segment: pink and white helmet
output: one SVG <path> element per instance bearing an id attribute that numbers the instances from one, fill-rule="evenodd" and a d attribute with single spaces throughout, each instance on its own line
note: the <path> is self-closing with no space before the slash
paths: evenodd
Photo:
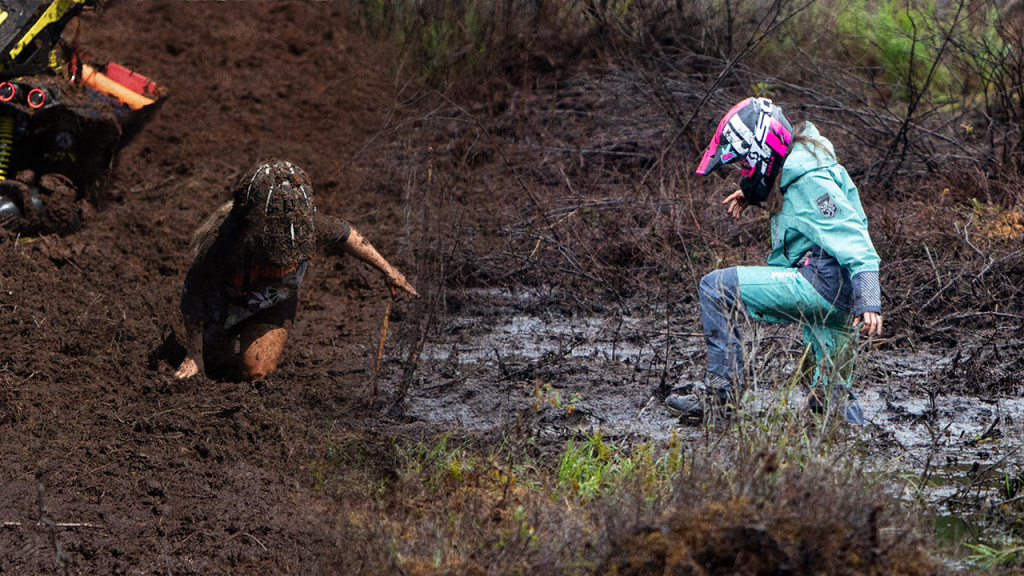
<path id="1" fill-rule="evenodd" d="M 780 109 L 768 98 L 747 98 L 737 104 L 721 119 L 715 134 L 706 150 L 696 171 L 698 175 L 710 174 L 721 166 L 742 160 L 740 186 L 747 200 L 756 205 L 767 199 L 775 179 L 781 171 L 784 160 L 792 142 L 793 128 Z"/>

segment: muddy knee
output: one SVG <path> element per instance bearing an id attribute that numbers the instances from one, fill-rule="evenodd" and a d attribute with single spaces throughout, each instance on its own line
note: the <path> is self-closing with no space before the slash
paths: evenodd
<path id="1" fill-rule="evenodd" d="M 699 297 L 702 303 L 714 301 L 724 306 L 732 306 L 739 300 L 739 286 L 738 273 L 735 267 L 724 269 L 714 270 L 703 277 L 698 285 Z"/>
<path id="2" fill-rule="evenodd" d="M 275 328 L 257 335 L 250 340 L 243 335 L 242 349 L 240 367 L 240 377 L 246 381 L 255 381 L 265 377 L 276 369 L 283 353 L 288 334 L 287 330 L 283 328 Z"/>

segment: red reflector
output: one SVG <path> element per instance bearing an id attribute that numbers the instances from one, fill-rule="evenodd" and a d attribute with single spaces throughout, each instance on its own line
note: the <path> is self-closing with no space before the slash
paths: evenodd
<path id="1" fill-rule="evenodd" d="M 46 104 L 47 96 L 43 89 L 35 88 L 28 93 L 27 102 L 30 107 L 36 109 L 40 108 Z"/>
<path id="2" fill-rule="evenodd" d="M 2 82 L 0 85 L 0 101 L 5 102 L 9 102 L 13 100 L 17 94 L 17 86 L 10 82 Z"/>

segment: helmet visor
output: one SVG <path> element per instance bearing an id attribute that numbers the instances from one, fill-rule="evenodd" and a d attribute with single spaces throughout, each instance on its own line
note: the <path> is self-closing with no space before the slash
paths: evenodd
<path id="1" fill-rule="evenodd" d="M 742 151 L 736 150 L 730 138 L 728 138 L 726 132 L 733 129 L 730 126 L 731 121 L 743 109 L 752 105 L 754 98 L 748 98 L 738 103 L 723 116 L 710 143 L 705 151 L 696 171 L 696 175 L 706 175 L 712 173 L 720 167 L 735 161 L 742 157 Z M 753 173 L 753 166 L 748 171 L 745 167 L 742 171 L 746 177 L 748 172 Z"/>

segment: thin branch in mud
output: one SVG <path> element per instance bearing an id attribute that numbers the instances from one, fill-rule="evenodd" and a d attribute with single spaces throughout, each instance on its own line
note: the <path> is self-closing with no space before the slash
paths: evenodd
<path id="1" fill-rule="evenodd" d="M 991 317 L 1011 319 L 1017 320 L 1024 319 L 1024 316 L 1015 314 L 1003 313 L 991 311 L 984 311 L 980 312 L 974 312 L 949 315 L 934 321 L 927 326 L 933 328 L 938 325 L 948 322 L 958 320 L 977 317 Z"/>
<path id="2" fill-rule="evenodd" d="M 930 299 L 920 306 L 919 310 L 923 311 L 928 310 L 931 304 L 942 296 L 944 292 L 956 284 L 956 280 L 952 280 L 934 294 Z M 963 277 L 962 273 L 959 278 Z"/>
<path id="3" fill-rule="evenodd" d="M 446 271 L 449 263 L 454 259 L 454 255 L 461 245 L 462 237 L 461 233 L 453 240 L 451 248 L 447 255 L 441 258 L 436 289 L 427 303 L 428 311 L 426 318 L 422 324 L 419 336 L 408 356 L 399 387 L 399 392 L 388 411 L 395 414 L 400 414 L 404 412 L 404 404 L 413 375 L 417 367 L 417 363 L 434 323 L 437 310 L 443 301 L 444 288 L 446 280 Z M 456 226 L 458 230 L 462 231 L 462 222 L 466 212 L 462 212 Z"/>
<path id="4" fill-rule="evenodd" d="M 453 387 L 464 383 L 484 369 L 491 366 L 488 362 L 482 363 L 472 370 L 464 374 L 445 382 L 443 382 L 425 388 L 422 390 L 428 392 L 437 391 L 444 391 Z"/>
<path id="5" fill-rule="evenodd" d="M 388 333 L 389 323 L 393 305 L 396 298 L 395 287 L 389 286 L 390 296 L 387 303 L 383 317 L 378 346 L 378 350 L 370 382 L 369 391 L 369 397 L 372 403 L 376 398 L 378 390 L 378 379 L 381 362 Z"/>
<path id="6" fill-rule="evenodd" d="M 40 482 L 38 485 L 38 498 L 37 502 L 38 508 L 38 521 L 48 527 L 50 532 L 52 545 L 56 555 L 56 564 L 63 569 L 66 576 L 71 576 L 70 559 L 63 550 L 57 536 L 57 525 L 48 515 L 48 511 L 45 504 L 44 485 Z"/>
<path id="7" fill-rule="evenodd" d="M 101 529 L 106 529 L 106 526 L 89 523 L 69 523 L 53 522 L 52 525 L 57 528 L 78 528 Z M 14 528 L 26 526 L 28 524 L 18 521 L 5 521 L 0 523 L 0 528 Z M 45 524 L 43 522 L 37 522 L 33 525 Z"/>
<path id="8" fill-rule="evenodd" d="M 404 402 L 408 394 L 408 389 L 417 366 L 418 361 L 427 340 L 429 332 L 433 325 L 436 310 L 439 306 L 440 295 L 443 291 L 444 275 L 444 264 L 441 268 L 439 285 L 433 298 L 429 304 L 427 317 L 421 326 L 421 331 L 416 343 L 412 348 L 407 358 L 399 388 L 399 392 L 391 406 L 390 412 L 399 414 L 404 413 Z"/>
<path id="9" fill-rule="evenodd" d="M 1019 444 L 990 465 L 986 466 L 984 470 L 978 470 L 972 477 L 972 482 L 968 485 L 962 487 L 952 494 L 943 499 L 943 503 L 949 503 L 955 500 L 968 495 L 971 491 L 976 489 L 980 492 L 983 488 L 984 483 L 992 472 L 999 469 L 1008 461 L 1010 457 L 1019 452 L 1024 446 Z M 998 423 L 998 417 L 995 423 L 992 424 Z"/>
<path id="10" fill-rule="evenodd" d="M 937 416 L 937 409 L 935 401 L 936 395 L 934 391 L 928 388 L 920 386 L 928 394 L 930 408 L 927 413 L 926 424 L 928 430 L 931 437 L 931 442 L 921 477 L 923 486 L 927 486 L 933 471 L 933 458 L 938 449 L 939 443 L 942 436 L 948 431 L 955 421 L 951 420 L 943 430 L 939 431 L 935 426 L 935 420 Z"/>
<path id="11" fill-rule="evenodd" d="M 930 263 L 935 274 L 937 284 L 940 290 L 943 288 L 941 276 L 936 266 L 930 250 L 929 249 L 927 244 L 923 244 L 927 257 Z"/>
<path id="12" fill-rule="evenodd" d="M 267 548 L 261 541 L 251 534 L 247 532 L 238 532 L 230 537 L 225 541 L 228 542 L 234 539 L 239 536 L 244 536 L 249 538 L 259 545 L 265 552 L 270 552 Z"/>
<path id="13" fill-rule="evenodd" d="M 973 214 L 964 225 L 962 230 L 964 242 L 980 256 L 984 259 L 988 260 L 987 264 L 977 276 L 979 279 L 985 275 L 991 268 L 994 263 L 994 259 L 990 256 L 983 253 L 970 241 L 968 234 L 968 228 L 973 221 Z M 954 223 L 954 225 L 960 232 L 958 224 Z"/>

